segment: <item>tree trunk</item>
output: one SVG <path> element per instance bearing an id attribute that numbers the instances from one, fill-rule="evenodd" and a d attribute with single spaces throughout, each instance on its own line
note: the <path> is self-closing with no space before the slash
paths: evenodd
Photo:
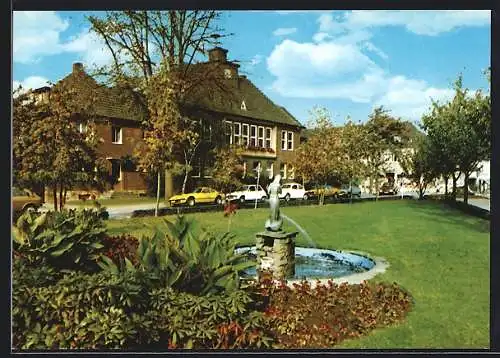
<path id="1" fill-rule="evenodd" d="M 448 184 L 449 178 L 447 175 L 444 179 L 445 183 L 445 198 L 448 194 Z"/>
<path id="2" fill-rule="evenodd" d="M 466 204 L 468 204 L 468 185 L 469 173 L 464 173 L 464 192 L 463 197 L 465 205 Z"/>
<path id="3" fill-rule="evenodd" d="M 65 186 L 64 190 L 63 201 L 63 206 L 67 205 L 66 204 L 67 198 L 67 189 Z"/>
<path id="4" fill-rule="evenodd" d="M 182 194 L 186 193 L 185 192 L 186 185 L 187 183 L 189 171 L 188 173 L 187 168 L 186 166 L 185 170 L 183 182 L 182 187 Z"/>
<path id="5" fill-rule="evenodd" d="M 160 198 L 161 177 L 161 172 L 162 171 L 158 170 L 157 179 L 157 194 L 155 210 L 155 217 L 159 216 L 158 215 Z"/>
<path id="6" fill-rule="evenodd" d="M 64 186 L 61 182 L 59 192 L 59 211 L 62 211 L 63 209 L 63 196 Z"/>
<path id="7" fill-rule="evenodd" d="M 58 185 L 54 184 L 53 191 L 54 210 L 55 211 L 57 212 L 58 211 L 57 198 L 57 186 Z"/>
<path id="8" fill-rule="evenodd" d="M 457 183 L 458 177 L 454 177 L 456 176 L 453 174 L 452 175 L 452 189 L 451 198 L 454 200 L 456 200 L 457 188 Z"/>
<path id="9" fill-rule="evenodd" d="M 350 179 L 349 182 L 349 186 L 350 194 L 349 192 L 350 198 L 350 204 L 352 204 L 352 179 Z"/>

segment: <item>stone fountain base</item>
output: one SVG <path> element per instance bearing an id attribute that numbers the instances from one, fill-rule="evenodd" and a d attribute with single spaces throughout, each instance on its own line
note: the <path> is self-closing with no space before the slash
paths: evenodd
<path id="1" fill-rule="evenodd" d="M 286 232 L 282 231 L 274 232 L 268 230 L 256 234 L 256 253 L 257 257 L 258 277 L 259 275 L 259 271 L 267 270 L 271 271 L 275 280 L 284 280 L 288 278 L 292 278 L 295 274 L 295 238 L 299 232 Z"/>

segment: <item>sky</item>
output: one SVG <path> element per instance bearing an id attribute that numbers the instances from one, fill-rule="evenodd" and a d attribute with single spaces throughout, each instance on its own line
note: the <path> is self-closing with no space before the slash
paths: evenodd
<path id="1" fill-rule="evenodd" d="M 482 72 L 490 66 L 491 46 L 491 10 L 383 10 L 333 11 L 316 10 L 312 11 L 224 11 L 218 24 L 233 35 L 223 39 L 221 46 L 228 49 L 228 59 L 240 61 L 240 74 L 244 74 L 276 104 L 283 106 L 305 125 L 310 118 L 310 111 L 316 106 L 328 109 L 335 124 L 341 125 L 348 117 L 357 122 L 364 122 L 375 107 L 382 105 L 397 117 L 417 123 L 430 106 L 431 99 L 445 101 L 453 97 L 452 84 L 459 73 L 463 74 L 464 86 L 472 90 L 487 90 L 489 86 Z M 37 88 L 57 81 L 71 72 L 72 62 L 83 62 L 85 66 L 102 65 L 110 62 L 110 55 L 96 36 L 90 32 L 85 16 L 101 14 L 97 12 L 48 11 L 34 12 L 13 13 L 13 87 Z"/>

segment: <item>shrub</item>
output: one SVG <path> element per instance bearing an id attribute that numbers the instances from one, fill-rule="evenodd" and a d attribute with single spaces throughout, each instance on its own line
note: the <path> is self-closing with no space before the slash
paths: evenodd
<path id="1" fill-rule="evenodd" d="M 139 242 L 137 238 L 133 237 L 134 236 L 123 234 L 125 235 L 113 236 L 106 236 L 103 241 L 104 249 L 104 255 L 108 257 L 112 260 L 115 265 L 119 266 L 123 266 L 125 262 L 125 258 L 129 260 L 134 266 L 138 266 L 137 250 Z"/>
<path id="2" fill-rule="evenodd" d="M 235 254 L 236 241 L 234 237 L 228 233 L 215 235 L 207 231 L 200 232 L 195 229 L 192 222 L 179 215 L 173 224 L 163 218 L 164 227 L 156 226 L 153 238 L 140 238 L 137 254 L 139 263 L 137 269 L 129 260 L 125 260 L 125 267 L 119 267 L 110 259 L 104 256 L 99 264 L 103 269 L 117 273 L 124 270 L 138 270 L 150 273 L 157 279 L 158 287 L 170 287 L 183 291 L 202 295 L 212 293 L 235 290 L 239 287 L 239 273 L 256 264 L 243 254 Z"/>
<path id="3" fill-rule="evenodd" d="M 264 347 L 271 344 L 272 338 L 266 330 L 262 313 L 252 311 L 252 303 L 248 294 L 241 290 L 222 295 L 196 296 L 166 288 L 151 289 L 152 282 L 148 276 L 139 272 L 116 275 L 106 272 L 91 274 L 73 271 L 57 281 L 49 280 L 42 284 L 32 285 L 27 276 L 19 275 L 23 270 L 16 270 L 14 274 L 12 322 L 13 326 L 13 345 L 15 349 L 135 349 L 156 347 L 163 348 L 235 348 Z"/>
<path id="4" fill-rule="evenodd" d="M 14 249 L 31 264 L 39 264 L 46 263 L 54 267 L 62 269 L 97 270 L 96 261 L 104 247 L 102 243 L 104 236 L 105 228 L 101 218 L 101 212 L 89 209 L 78 211 L 74 209 L 69 211 L 41 213 L 27 212 L 20 216 L 13 228 Z"/>
<path id="5" fill-rule="evenodd" d="M 404 318 L 411 306 L 411 298 L 407 293 L 395 284 L 368 284 L 350 285 L 346 284 L 336 285 L 330 281 L 326 286 L 318 283 L 313 290 L 309 283 L 305 281 L 299 284 L 295 283 L 293 289 L 283 284 L 278 287 L 267 285 L 262 289 L 261 294 L 269 299 L 265 312 L 267 319 L 268 329 L 276 332 L 279 346 L 283 348 L 324 348 L 333 346 L 343 340 L 360 336 L 377 327 L 391 324 Z"/>
<path id="6" fill-rule="evenodd" d="M 13 287 L 12 315 L 13 331 L 13 346 L 18 349 L 23 349 L 118 348 L 133 346 L 138 343 L 148 343 L 152 336 L 151 323 L 147 314 L 147 287 L 138 276 L 128 275 L 114 275 L 104 272 L 93 274 L 71 272 L 54 284 L 47 286 L 29 286 L 20 284 L 19 277 Z"/>

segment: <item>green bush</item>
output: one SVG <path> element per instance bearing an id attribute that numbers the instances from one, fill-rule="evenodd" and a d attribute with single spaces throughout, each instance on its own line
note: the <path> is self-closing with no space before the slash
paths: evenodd
<path id="1" fill-rule="evenodd" d="M 96 262 L 104 247 L 102 243 L 106 230 L 101 217 L 102 211 L 89 209 L 81 210 L 71 209 L 60 212 L 35 213 L 27 212 L 20 216 L 13 228 L 14 250 L 24 257 L 30 264 L 41 264 L 46 263 L 54 267 L 62 269 L 74 269 L 95 271 L 98 267 Z"/>
<path id="2" fill-rule="evenodd" d="M 151 289 L 152 282 L 149 277 L 138 272 L 117 275 L 106 272 L 91 274 L 73 271 L 57 281 L 51 279 L 42 284 L 34 285 L 28 275 L 21 275 L 24 268 L 21 262 L 14 273 L 12 322 L 13 326 L 13 344 L 15 349 L 88 349 L 195 348 L 239 348 L 264 347 L 271 344 L 272 339 L 265 330 L 263 314 L 252 310 L 252 302 L 247 293 L 239 290 L 223 295 L 198 296 L 175 291 L 170 288 Z"/>
<path id="3" fill-rule="evenodd" d="M 243 270 L 255 265 L 255 262 L 250 260 L 243 254 L 235 254 L 236 241 L 234 237 L 228 233 L 216 235 L 206 231 L 200 232 L 195 229 L 193 222 L 180 215 L 174 223 L 163 220 L 163 227 L 156 226 L 154 236 L 150 238 L 144 237 L 140 239 L 137 254 L 138 263 L 137 268 L 129 260 L 125 260 L 126 265 L 118 266 L 110 259 L 104 256 L 99 264 L 103 269 L 117 273 L 124 270 L 139 271 L 147 272 L 155 277 L 158 283 L 158 287 L 171 287 L 177 290 L 201 295 L 238 289 L 240 284 L 239 275 Z"/>

